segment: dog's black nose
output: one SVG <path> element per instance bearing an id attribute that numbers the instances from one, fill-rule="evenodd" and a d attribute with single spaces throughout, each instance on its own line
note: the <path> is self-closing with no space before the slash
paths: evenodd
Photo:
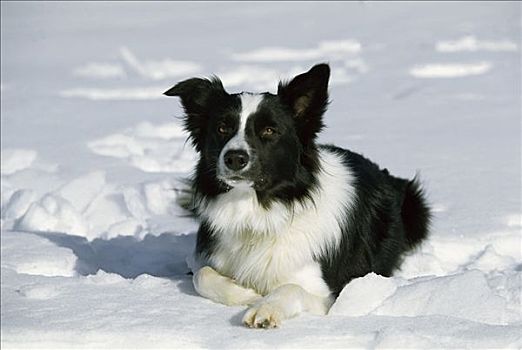
<path id="1" fill-rule="evenodd" d="M 249 157 L 248 153 L 242 150 L 229 150 L 224 156 L 224 160 L 226 167 L 227 167 L 232 170 L 237 171 L 242 169 L 246 167 L 249 161 Z"/>

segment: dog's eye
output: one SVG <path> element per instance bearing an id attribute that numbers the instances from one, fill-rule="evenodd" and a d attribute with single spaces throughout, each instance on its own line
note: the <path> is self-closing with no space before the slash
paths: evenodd
<path id="1" fill-rule="evenodd" d="M 265 127 L 267 128 L 264 128 L 261 134 L 262 137 L 268 137 L 272 136 L 276 132 L 274 128 L 270 127 Z"/>
<path id="2" fill-rule="evenodd" d="M 227 126 L 223 125 L 219 125 L 217 129 L 217 132 L 222 135 L 227 135 L 229 132 L 229 128 Z"/>

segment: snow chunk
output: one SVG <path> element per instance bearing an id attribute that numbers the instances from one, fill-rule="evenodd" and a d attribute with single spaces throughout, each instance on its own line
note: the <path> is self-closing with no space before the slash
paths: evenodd
<path id="1" fill-rule="evenodd" d="M 352 280 L 342 291 L 329 312 L 330 315 L 335 315 L 358 316 L 367 315 L 376 308 L 381 305 L 385 299 L 394 294 L 401 282 L 397 279 L 388 278 L 369 272 L 366 276 Z"/>
<path id="2" fill-rule="evenodd" d="M 0 182 L 0 204 L 3 212 L 6 207 L 7 204 L 10 200 L 13 194 L 15 193 L 16 189 L 6 178 L 2 178 Z"/>
<path id="3" fill-rule="evenodd" d="M 126 206 L 130 213 L 135 217 L 139 219 L 145 219 L 148 215 L 145 202 L 144 204 L 143 197 L 140 190 L 133 186 L 123 189 L 123 197 L 125 201 Z"/>
<path id="4" fill-rule="evenodd" d="M 119 134 L 113 134 L 108 136 L 88 143 L 88 147 L 95 153 L 101 155 L 114 157 L 119 158 L 123 158 L 127 157 L 132 154 L 144 155 L 144 149 L 143 145 L 129 135 Z"/>
<path id="5" fill-rule="evenodd" d="M 94 171 L 71 181 L 58 190 L 57 194 L 71 203 L 80 212 L 84 212 L 88 206 L 101 192 L 106 183 L 105 176 L 105 172 L 101 171 Z"/>
<path id="6" fill-rule="evenodd" d="M 33 163 L 37 157 L 37 152 L 33 150 L 27 149 L 2 149 L 1 154 L 1 171 L 0 169 L 2 175 L 10 175 L 16 172 L 30 167 Z"/>
<path id="7" fill-rule="evenodd" d="M 421 276 L 434 275 L 440 276 L 447 274 L 448 270 L 452 270 L 453 266 L 448 267 L 448 263 L 435 254 L 433 248 L 428 242 L 424 242 L 421 251 L 415 252 L 405 258 L 403 263 L 398 271 L 393 275 L 404 278 L 413 278 Z"/>
<path id="8" fill-rule="evenodd" d="M 520 283 L 513 274 L 508 275 L 497 273 L 494 280 L 490 282 L 482 272 L 477 270 L 470 270 L 456 275 L 440 277 L 426 277 L 409 280 L 405 280 L 397 277 L 387 278 L 371 273 L 363 277 L 355 279 L 345 287 L 330 310 L 329 315 L 361 316 L 368 315 L 375 315 L 399 317 L 403 316 L 412 317 L 434 315 L 449 316 L 479 322 L 493 324 L 506 324 L 506 322 L 518 319 L 513 309 L 519 300 L 515 295 L 520 289 Z M 501 288 L 510 282 L 513 287 L 509 290 L 501 290 L 497 291 L 491 288 Z"/>
<path id="9" fill-rule="evenodd" d="M 501 256 L 507 257 L 511 257 L 515 261 L 522 262 L 522 253 L 521 249 L 522 243 L 522 237 L 519 230 L 514 230 L 513 232 L 507 233 L 502 233 L 496 234 L 492 233 L 491 236 L 493 237 L 491 244 L 497 254 Z"/>
<path id="10" fill-rule="evenodd" d="M 119 188 L 115 189 L 108 185 L 100 195 L 95 198 L 85 211 L 84 216 L 90 225 L 91 229 L 86 237 L 91 240 L 100 237 L 112 237 L 115 235 L 134 235 L 139 228 L 141 223 L 136 223 L 125 204 L 124 198 Z M 130 220 L 133 224 L 128 224 Z M 127 223 L 123 226 L 122 223 Z M 108 231 L 110 234 L 107 236 Z"/>
<path id="11" fill-rule="evenodd" d="M 470 262 L 466 267 L 468 269 L 477 269 L 488 272 L 489 271 L 500 270 L 498 271 L 504 270 L 515 264 L 516 260 L 510 256 L 500 255 L 495 249 L 492 245 L 487 245 L 483 251 L 482 251 L 473 259 Z"/>
<path id="12" fill-rule="evenodd" d="M 107 285 L 119 283 L 128 281 L 120 275 L 115 273 L 109 273 L 102 270 L 98 270 L 96 274 L 86 276 L 85 278 L 88 283 L 98 285 Z"/>
<path id="13" fill-rule="evenodd" d="M 395 293 L 372 313 L 378 315 L 402 316 L 443 315 L 466 319 L 474 321 L 492 324 L 504 324 L 506 320 L 506 301 L 491 290 L 483 273 L 477 270 L 474 270 L 451 276 L 438 277 L 399 287 Z"/>
<path id="14" fill-rule="evenodd" d="M 327 59 L 340 59 L 350 55 L 356 54 L 361 51 L 362 45 L 357 41 L 350 38 L 345 40 L 336 40 L 320 42 L 315 48 L 297 49 L 282 47 L 265 47 L 242 53 L 237 53 L 232 55 L 232 59 L 237 61 L 252 62 L 269 62 L 292 61 L 303 61 Z"/>
<path id="15" fill-rule="evenodd" d="M 145 289 L 157 289 L 158 287 L 165 286 L 170 284 L 172 283 L 168 280 L 164 278 L 160 278 L 146 274 L 142 274 L 135 278 L 132 282 L 133 285 L 139 286 Z"/>
<path id="16" fill-rule="evenodd" d="M 518 50 L 518 46 L 515 42 L 508 40 L 491 41 L 479 40 L 473 36 L 466 36 L 456 40 L 443 41 L 439 41 L 436 45 L 436 51 L 441 52 L 449 53 L 467 51 L 471 52 L 480 51 L 488 51 L 497 52 L 501 51 L 514 52 Z"/>
<path id="17" fill-rule="evenodd" d="M 152 214 L 159 215 L 166 215 L 170 213 L 170 210 L 174 204 L 174 200 L 176 199 L 176 193 L 174 190 L 174 185 L 167 181 L 159 183 L 148 183 L 144 185 L 143 190 L 146 204 L 148 209 Z"/>
<path id="18" fill-rule="evenodd" d="M 476 63 L 458 63 L 436 64 L 428 64 L 415 66 L 410 71 L 411 75 L 417 78 L 453 78 L 470 76 L 481 75 L 486 73 L 492 69 L 493 64 L 489 62 L 478 62 Z"/>
<path id="19" fill-rule="evenodd" d="M 25 214 L 28 209 L 35 199 L 35 193 L 33 190 L 25 189 L 15 191 L 2 209 L 2 218 L 8 220 L 13 219 L 17 219 Z"/>
<path id="20" fill-rule="evenodd" d="M 2 268 L 8 268 L 22 274 L 49 276 L 64 276 L 69 277 L 77 275 L 75 269 L 78 259 L 71 249 L 60 247 L 55 244 L 43 234 L 37 234 L 9 231 L 3 231 L 1 236 L 2 256 Z"/>
<path id="21" fill-rule="evenodd" d="M 197 156 L 194 150 L 189 147 L 184 147 L 186 137 L 182 127 L 176 124 L 170 123 L 158 125 L 153 125 L 147 122 L 143 122 L 132 128 L 127 129 L 122 132 L 109 135 L 103 138 L 91 141 L 88 145 L 92 152 L 102 155 L 125 159 L 133 166 L 145 172 L 177 172 L 181 173 L 190 172 L 196 163 Z"/>
<path id="22" fill-rule="evenodd" d="M 135 130 L 136 136 L 143 138 L 158 138 L 162 139 L 167 140 L 178 138 L 185 138 L 186 134 L 182 127 L 175 123 L 168 123 L 156 125 L 146 121 L 140 123 L 136 125 Z"/>
<path id="23" fill-rule="evenodd" d="M 522 272 L 515 270 L 507 270 L 505 271 L 494 271 L 488 275 L 488 285 L 494 290 L 496 294 L 504 298 L 508 303 L 507 307 L 511 312 L 510 321 L 517 322 L 522 321 L 521 303 L 522 293 Z"/>
<path id="24" fill-rule="evenodd" d="M 18 230 L 22 230 L 38 232 L 65 232 L 85 236 L 88 231 L 87 224 L 77 211 L 67 200 L 55 195 L 47 194 L 39 201 L 33 203 L 23 217 L 16 222 L 14 228 Z"/>
<path id="25" fill-rule="evenodd" d="M 102 236 L 105 239 L 111 239 L 120 236 L 136 236 L 140 234 L 143 230 L 146 225 L 143 221 L 140 221 L 133 218 L 128 218 L 130 219 L 123 220 L 115 223 L 109 226 L 106 231 Z"/>
<path id="26" fill-rule="evenodd" d="M 128 210 L 135 218 L 144 219 L 153 215 L 167 215 L 172 213 L 174 209 L 176 194 L 174 190 L 174 184 L 169 181 L 162 181 L 160 182 L 155 182 L 145 183 L 138 186 L 131 186 L 123 188 L 122 191 L 125 203 Z"/>

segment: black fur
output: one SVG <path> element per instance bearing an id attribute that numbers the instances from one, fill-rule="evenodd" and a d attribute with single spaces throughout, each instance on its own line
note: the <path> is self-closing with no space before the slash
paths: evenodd
<path id="1" fill-rule="evenodd" d="M 324 278 L 333 293 L 337 295 L 351 279 L 363 276 L 371 271 L 384 276 L 391 276 L 394 270 L 399 268 L 403 254 L 413 248 L 427 236 L 430 217 L 430 212 L 423 198 L 422 190 L 416 180 L 410 181 L 391 176 L 386 169 L 380 170 L 377 165 L 360 155 L 353 152 L 332 146 L 324 146 L 343 156 L 346 165 L 350 168 L 355 177 L 356 198 L 352 210 L 348 213 L 344 227 L 343 238 L 339 248 L 335 252 L 319 258 Z"/>

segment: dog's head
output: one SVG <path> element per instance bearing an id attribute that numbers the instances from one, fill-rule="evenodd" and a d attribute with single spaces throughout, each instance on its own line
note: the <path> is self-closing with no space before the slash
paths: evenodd
<path id="1" fill-rule="evenodd" d="M 328 83 L 330 72 L 328 64 L 318 64 L 305 73 L 298 75 L 290 81 L 279 83 L 277 95 L 266 93 L 255 94 L 251 93 L 228 94 L 218 78 L 207 79 L 193 78 L 181 82 L 164 93 L 169 96 L 179 96 L 185 112 L 185 128 L 189 132 L 191 141 L 200 155 L 196 176 L 207 194 L 215 194 L 233 188 L 252 188 L 261 196 L 278 195 L 282 197 L 297 195 L 304 183 L 310 180 L 311 173 L 317 166 L 317 157 L 315 143 L 316 134 L 323 128 L 322 116 L 328 104 Z"/>

